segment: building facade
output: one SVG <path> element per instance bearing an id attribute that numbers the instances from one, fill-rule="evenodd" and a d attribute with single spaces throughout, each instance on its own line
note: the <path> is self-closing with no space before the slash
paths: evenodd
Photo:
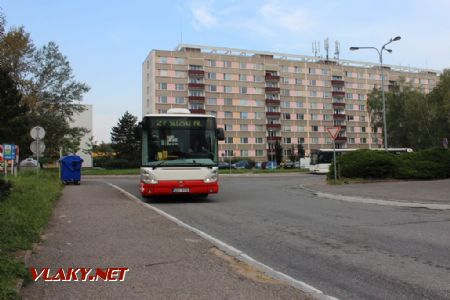
<path id="1" fill-rule="evenodd" d="M 80 150 L 75 154 L 80 156 L 83 160 L 82 168 L 87 167 L 93 167 L 93 162 L 92 155 L 88 151 L 90 147 L 91 139 L 93 135 L 92 131 L 93 129 L 93 105 L 83 105 L 85 110 L 80 113 L 75 113 L 73 116 L 73 122 L 69 122 L 71 127 L 82 127 L 87 129 L 89 131 L 80 139 Z"/>
<path id="2" fill-rule="evenodd" d="M 144 115 L 150 113 L 164 113 L 171 107 L 188 108 L 194 113 L 206 113 L 217 117 L 218 126 L 224 128 L 226 138 L 220 145 L 219 152 L 221 157 L 249 157 L 259 161 L 271 159 L 275 156 L 275 146 L 278 142 L 283 148 L 284 157 L 297 152 L 297 145 L 302 143 L 307 156 L 311 149 L 332 148 L 332 140 L 326 128 L 340 126 L 341 130 L 335 142 L 337 148 L 378 148 L 383 146 L 382 128 L 372 128 L 367 106 L 367 95 L 376 87 L 381 88 L 381 72 L 379 64 L 370 63 L 290 54 L 217 47 L 190 45 L 179 45 L 174 51 L 152 50 L 142 65 L 142 110 Z M 409 83 L 424 93 L 428 93 L 435 87 L 439 77 L 437 71 L 389 65 L 383 65 L 385 91 L 403 81 Z"/>

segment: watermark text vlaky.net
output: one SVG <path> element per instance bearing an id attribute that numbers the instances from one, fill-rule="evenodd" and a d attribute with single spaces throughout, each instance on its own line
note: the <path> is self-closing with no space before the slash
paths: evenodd
<path id="1" fill-rule="evenodd" d="M 49 268 L 35 268 L 31 267 L 33 268 L 29 268 L 33 281 L 42 280 L 48 282 L 58 282 L 81 281 L 124 281 L 126 274 L 129 270 L 129 268 L 82 268 L 84 267 L 76 268 L 60 268 L 53 270 Z"/>

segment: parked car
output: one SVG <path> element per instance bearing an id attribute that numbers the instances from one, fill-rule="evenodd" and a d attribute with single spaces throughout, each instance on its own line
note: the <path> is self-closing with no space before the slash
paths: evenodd
<path id="1" fill-rule="evenodd" d="M 218 166 L 220 170 L 221 169 L 228 169 L 230 168 L 230 164 L 227 162 L 219 162 Z"/>
<path id="2" fill-rule="evenodd" d="M 287 161 L 283 163 L 282 162 L 282 167 L 286 169 L 287 168 L 294 168 L 295 164 L 295 163 L 291 161 Z"/>
<path id="3" fill-rule="evenodd" d="M 276 161 L 268 161 L 265 166 L 266 169 L 277 169 L 278 167 L 278 165 Z"/>
<path id="4" fill-rule="evenodd" d="M 242 161 L 239 161 L 233 164 L 232 165 L 233 168 L 238 169 L 250 168 L 250 164 L 249 162 L 245 160 L 240 160 Z"/>

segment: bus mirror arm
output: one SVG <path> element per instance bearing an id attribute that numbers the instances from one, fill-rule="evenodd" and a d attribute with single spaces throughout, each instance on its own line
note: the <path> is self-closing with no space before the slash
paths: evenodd
<path id="1" fill-rule="evenodd" d="M 216 130 L 216 134 L 217 138 L 219 141 L 223 141 L 225 139 L 225 135 L 224 130 L 223 128 L 217 128 Z"/>
<path id="2" fill-rule="evenodd" d="M 143 123 L 141 122 L 140 121 L 136 127 L 135 126 L 134 133 L 135 137 L 137 140 L 141 140 L 142 139 L 143 127 Z"/>

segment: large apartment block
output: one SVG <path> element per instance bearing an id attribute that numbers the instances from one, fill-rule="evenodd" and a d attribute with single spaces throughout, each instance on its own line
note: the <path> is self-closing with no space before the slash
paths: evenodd
<path id="1" fill-rule="evenodd" d="M 217 47 L 190 45 L 179 45 L 175 51 L 152 50 L 144 62 L 142 69 L 142 108 L 143 114 L 167 112 L 169 108 L 188 108 L 193 113 L 216 115 L 219 127 L 224 127 L 226 138 L 220 145 L 220 156 L 225 157 L 251 157 L 258 161 L 270 159 L 275 155 L 275 143 L 281 143 L 285 156 L 289 156 L 293 150 L 297 154 L 297 144 L 302 143 L 307 156 L 311 149 L 332 148 L 332 140 L 326 128 L 340 126 L 341 130 L 335 142 L 337 148 L 382 148 L 382 128 L 372 128 L 367 107 L 367 96 L 374 87 L 381 87 L 381 70 L 378 64 L 363 62 L 290 54 Z M 437 71 L 407 67 L 384 65 L 383 69 L 385 90 L 395 87 L 404 80 L 423 92 L 428 93 L 435 87 L 439 77 Z"/>

